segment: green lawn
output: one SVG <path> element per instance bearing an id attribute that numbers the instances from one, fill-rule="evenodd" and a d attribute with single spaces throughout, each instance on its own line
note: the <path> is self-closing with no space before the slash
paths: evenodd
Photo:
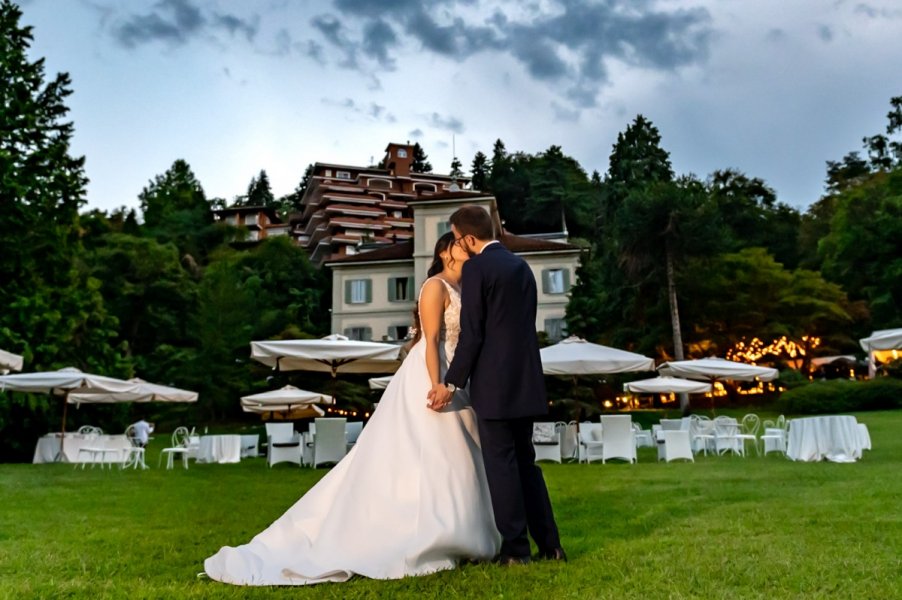
<path id="1" fill-rule="evenodd" d="M 367 598 L 472 598 L 902 598 L 902 434 L 902 411 L 857 414 L 870 428 L 874 449 L 858 464 L 793 463 L 775 455 L 764 458 L 701 457 L 696 463 L 656 464 L 652 450 L 642 449 L 639 464 L 548 465 L 543 466 L 570 563 L 504 568 L 483 564 L 419 578 L 396 581 L 356 580 L 307 588 L 238 588 L 196 578 L 204 558 L 223 546 L 245 542 L 275 519 L 324 473 L 282 465 L 270 470 L 261 459 L 243 461 L 240 465 L 191 465 L 190 470 L 76 471 L 70 465 L 0 465 L 0 598 Z M 155 468 L 159 448 L 152 448 L 148 460 Z"/>

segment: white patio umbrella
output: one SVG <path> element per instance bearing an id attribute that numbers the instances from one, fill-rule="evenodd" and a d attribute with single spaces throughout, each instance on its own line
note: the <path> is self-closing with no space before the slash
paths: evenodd
<path id="1" fill-rule="evenodd" d="M 540 350 L 544 375 L 589 375 L 654 370 L 654 360 L 642 355 L 588 342 L 581 338 L 572 336 L 556 344 Z"/>
<path id="2" fill-rule="evenodd" d="M 725 380 L 748 381 L 771 381 L 777 378 L 779 374 L 777 369 L 727 360 L 715 357 L 710 357 L 702 359 L 666 362 L 659 366 L 658 370 L 661 375 L 681 377 L 711 382 Z"/>
<path id="3" fill-rule="evenodd" d="M 871 336 L 860 340 L 861 347 L 868 353 L 869 377 L 872 378 L 876 375 L 876 359 L 884 361 L 894 358 L 894 351 L 902 350 L 902 328 L 897 329 L 879 330 L 872 332 Z M 895 352 L 897 357 L 899 352 Z"/>
<path id="4" fill-rule="evenodd" d="M 400 346 L 377 342 L 352 340 L 340 334 L 333 334 L 320 339 L 296 340 L 258 341 L 251 342 L 251 358 L 280 371 L 291 371 L 300 370 L 331 373 L 334 379 L 339 372 L 348 373 L 393 373 L 400 365 L 399 354 Z"/>
<path id="5" fill-rule="evenodd" d="M 5 372 L 9 370 L 17 371 L 21 371 L 23 364 L 23 357 L 0 349 L 0 372 Z"/>
<path id="6" fill-rule="evenodd" d="M 666 376 L 662 376 L 654 378 L 634 381 L 624 384 L 624 390 L 633 393 L 661 393 L 665 394 L 670 393 L 703 393 L 710 392 L 712 388 L 711 384 L 702 382 Z"/>
<path id="7" fill-rule="evenodd" d="M 391 380 L 393 376 L 383 376 L 368 379 L 369 386 L 371 390 L 375 390 L 386 389 Z"/>
<path id="8" fill-rule="evenodd" d="M 63 456 L 67 410 L 67 396 L 74 391 L 81 391 L 94 393 L 117 392 L 126 392 L 133 391 L 137 385 L 133 382 L 115 378 L 84 373 L 75 368 L 69 367 L 55 371 L 13 374 L 0 376 L 0 389 L 13 391 L 59 395 L 64 397 L 61 428 L 60 449 L 57 459 Z"/>
<path id="9" fill-rule="evenodd" d="M 136 403 L 157 402 L 180 402 L 185 403 L 196 402 L 198 398 L 198 393 L 173 387 L 150 383 L 139 378 L 132 378 L 127 381 L 135 384 L 135 388 L 128 391 L 77 391 L 69 393 L 67 399 L 68 404 L 97 403 L 121 403 L 132 402 Z"/>
<path id="10" fill-rule="evenodd" d="M 279 389 L 241 397 L 241 408 L 246 412 L 261 414 L 271 413 L 271 417 L 278 413 L 281 417 L 300 418 L 322 416 L 326 413 L 316 404 L 335 404 L 334 398 L 324 394 L 303 390 L 291 385 L 287 385 Z"/>

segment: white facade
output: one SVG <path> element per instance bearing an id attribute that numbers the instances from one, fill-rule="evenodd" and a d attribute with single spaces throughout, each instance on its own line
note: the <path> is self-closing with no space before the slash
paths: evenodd
<path id="1" fill-rule="evenodd" d="M 333 285 L 331 331 L 356 339 L 384 340 L 389 341 L 403 339 L 413 321 L 416 296 L 426 278 L 436 241 L 448 228 L 448 217 L 464 203 L 483 206 L 498 224 L 494 197 L 486 196 L 464 200 L 432 200 L 414 203 L 414 233 L 412 256 L 376 259 L 385 252 L 377 249 L 370 257 L 364 252 L 338 261 L 325 263 L 332 269 Z M 560 249 L 554 248 L 555 242 L 545 242 L 540 244 L 526 244 L 540 249 L 513 250 L 528 262 L 536 279 L 538 291 L 536 330 L 545 332 L 553 339 L 558 339 L 565 334 L 564 318 L 570 289 L 575 282 L 580 253 L 579 248 L 560 243 Z"/>

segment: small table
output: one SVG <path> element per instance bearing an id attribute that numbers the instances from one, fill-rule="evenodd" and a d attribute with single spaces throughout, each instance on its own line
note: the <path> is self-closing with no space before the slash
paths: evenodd
<path id="1" fill-rule="evenodd" d="M 854 462 L 861 458 L 864 440 L 855 417 L 838 415 L 801 418 L 792 419 L 789 424 L 789 431 L 786 455 L 791 459 L 798 461 L 814 461 L 827 460 L 833 462 Z"/>
<path id="2" fill-rule="evenodd" d="M 240 435 L 208 435 L 200 437 L 196 461 L 199 463 L 214 463 L 223 464 L 240 462 L 242 441 Z"/>

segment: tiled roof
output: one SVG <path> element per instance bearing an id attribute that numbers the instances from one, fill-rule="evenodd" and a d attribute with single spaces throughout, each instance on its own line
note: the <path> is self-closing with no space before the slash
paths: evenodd
<path id="1" fill-rule="evenodd" d="M 568 243 L 518 236 L 505 231 L 500 238 L 501 243 L 512 252 L 518 253 L 523 252 L 534 252 L 572 250 L 578 250 L 579 247 Z"/>

